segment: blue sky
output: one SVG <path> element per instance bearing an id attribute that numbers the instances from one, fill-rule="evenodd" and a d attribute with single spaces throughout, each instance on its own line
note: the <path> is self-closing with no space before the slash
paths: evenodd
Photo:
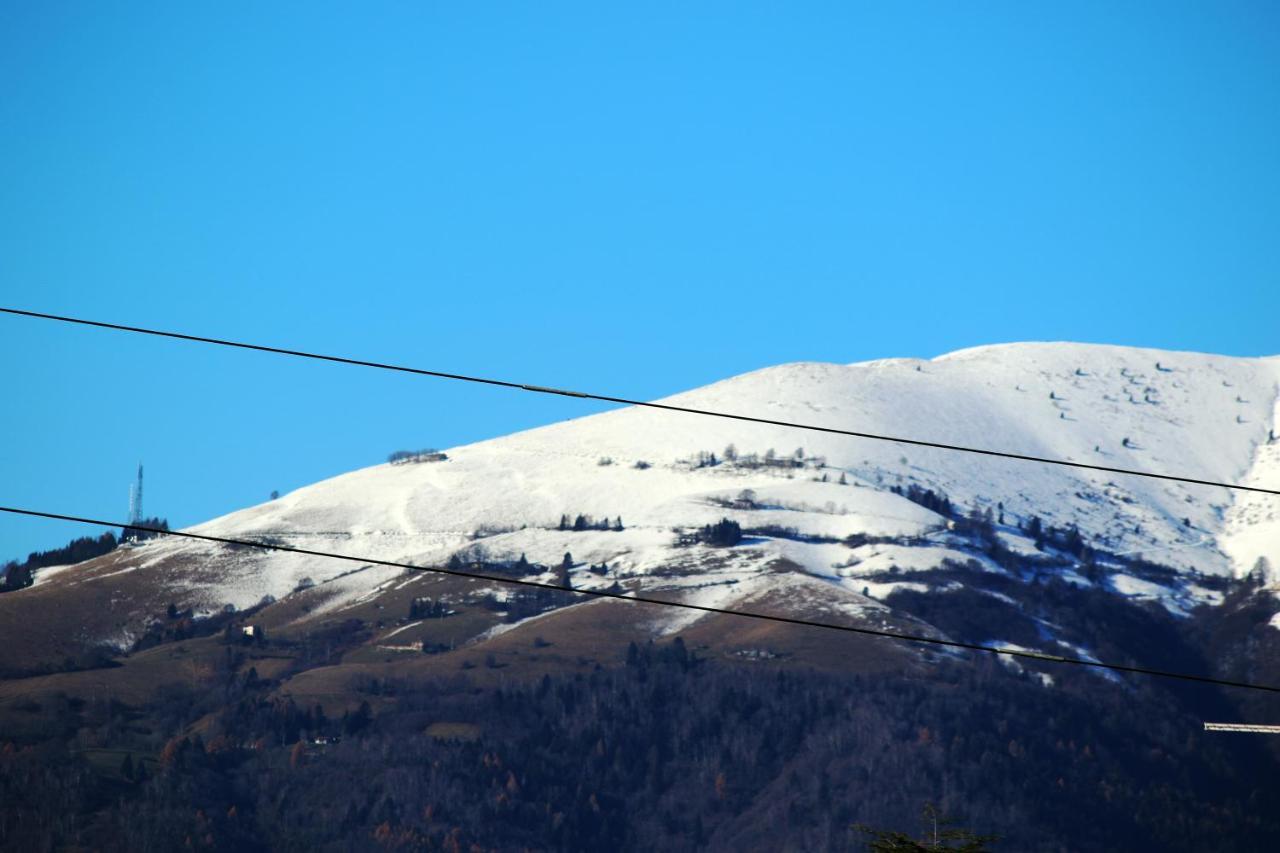
<path id="1" fill-rule="evenodd" d="M 184 4 L 4 3 L 0 20 L 0 304 L 640 397 L 655 397 L 781 361 L 927 356 L 986 342 L 1068 339 L 1253 355 L 1280 353 L 1280 8 L 1272 3 L 890 3 Z M 185 525 L 382 458 L 394 448 L 458 444 L 593 411 L 582 403 L 0 317 L 5 413 L 0 455 L 0 503 L 121 519 L 134 466 L 146 461 L 148 510 Z M 85 532 L 66 525 L 0 517 L 0 560 Z"/>

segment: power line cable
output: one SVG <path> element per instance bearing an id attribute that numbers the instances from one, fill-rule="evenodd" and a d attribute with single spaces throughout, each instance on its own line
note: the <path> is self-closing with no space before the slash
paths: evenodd
<path id="1" fill-rule="evenodd" d="M 354 556 L 285 545 L 163 529 L 144 525 L 123 523 L 0 505 L 0 512 L 18 515 L 106 527 L 127 527 L 133 530 L 233 546 L 238 546 L 439 574 L 551 591 L 655 605 L 806 627 L 824 629 L 924 644 L 1065 664 L 1275 693 L 1280 693 L 1280 687 L 1055 655 L 881 630 L 822 622 L 799 618 L 722 608 L 650 597 L 637 594 L 562 587 L 554 584 L 440 567 L 426 567 L 392 561 Z"/>
<path id="2" fill-rule="evenodd" d="M 10 308 L 0 307 L 0 313 L 188 341 L 418 375 L 568 397 L 732 420 L 944 450 L 1154 479 L 1280 496 L 1280 490 L 1123 468 L 917 439 L 863 432 L 654 402 L 635 400 L 610 395 L 575 391 L 498 379 L 445 372 L 243 342 Z"/>

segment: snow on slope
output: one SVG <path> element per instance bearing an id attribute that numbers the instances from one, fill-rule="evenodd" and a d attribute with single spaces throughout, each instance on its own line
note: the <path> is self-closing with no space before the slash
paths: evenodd
<path id="1" fill-rule="evenodd" d="M 447 462 L 376 466 L 345 474 L 192 529 L 223 536 L 269 536 L 306 547 L 385 559 L 440 562 L 461 548 L 476 547 L 469 536 L 480 528 L 502 531 L 479 542 L 493 557 L 527 555 L 530 561 L 555 564 L 567 550 L 579 561 L 608 562 L 624 574 L 642 575 L 673 562 L 689 561 L 691 550 L 672 548 L 672 528 L 705 525 L 727 516 L 749 527 L 776 525 L 814 536 L 842 538 L 850 534 L 916 536 L 938 531 L 943 519 L 887 489 L 912 482 L 944 490 L 957 504 L 1002 504 L 1011 521 L 1034 513 L 1057 525 L 1074 523 L 1108 549 L 1211 574 L 1244 573 L 1262 556 L 1280 566 L 1280 499 L 1208 487 L 1045 465 L 642 408 L 626 408 L 448 450 Z M 1280 489 L 1280 444 L 1266 443 L 1276 421 L 1280 361 L 1077 344 L 1010 344 L 964 350 L 929 361 L 894 359 L 855 364 L 797 363 L 761 370 L 670 397 L 663 402 L 702 409 Z M 211 600 L 250 605 L 264 594 L 284 595 L 306 576 L 319 583 L 351 570 L 353 565 L 287 555 L 231 553 L 170 541 L 146 545 L 147 550 L 185 548 L 212 555 L 195 585 Z M 761 558 L 782 557 L 834 582 L 853 552 L 842 545 L 766 539 L 745 544 Z M 681 461 L 700 451 L 722 452 L 732 442 L 740 454 L 768 451 L 825 458 L 826 468 L 745 470 L 726 466 L 694 469 Z M 625 532 L 572 533 L 551 529 L 565 513 L 623 518 Z M 396 576 L 395 569 L 374 568 L 334 581 L 348 599 Z M 759 510 L 723 506 L 747 487 L 755 491 Z"/>
<path id="2" fill-rule="evenodd" d="M 1224 552 L 1229 556 L 1238 574 L 1251 570 L 1264 559 L 1264 572 L 1271 581 L 1277 579 L 1276 571 L 1280 568 L 1280 546 L 1280 500 L 1273 496 L 1245 492 L 1238 495 L 1226 514 L 1221 542 Z M 1280 440 L 1274 440 L 1258 448 L 1253 464 L 1246 475 L 1240 480 L 1242 484 L 1274 489 L 1280 481 Z M 1269 423 L 1280 424 L 1280 398 L 1275 402 Z M 1280 434 L 1280 426 L 1272 426 L 1270 435 Z"/>

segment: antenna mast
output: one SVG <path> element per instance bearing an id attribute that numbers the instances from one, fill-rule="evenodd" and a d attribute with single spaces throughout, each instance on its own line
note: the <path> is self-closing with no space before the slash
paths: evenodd
<path id="1" fill-rule="evenodd" d="M 143 467 L 141 461 L 138 466 L 136 492 L 136 515 L 133 521 L 140 522 L 143 520 Z"/>
<path id="2" fill-rule="evenodd" d="M 131 486 L 129 498 L 129 523 L 135 525 L 141 522 L 143 517 L 143 465 L 139 463 L 136 483 Z"/>

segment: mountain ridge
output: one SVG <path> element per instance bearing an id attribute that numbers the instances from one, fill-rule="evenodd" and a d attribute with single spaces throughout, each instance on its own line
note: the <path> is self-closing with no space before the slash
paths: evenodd
<path id="1" fill-rule="evenodd" d="M 230 538 L 264 538 L 366 558 L 440 566 L 450 559 L 508 565 L 525 556 L 548 583 L 566 551 L 574 556 L 569 582 L 582 589 L 625 583 L 733 607 L 748 587 L 805 588 L 811 607 L 820 606 L 811 578 L 855 618 L 867 618 L 898 592 L 943 594 L 974 584 L 947 573 L 967 564 L 991 577 L 1011 575 L 997 557 L 1008 551 L 1034 569 L 1018 569 L 1022 583 L 1047 573 L 1137 600 L 1153 600 L 1178 615 L 1222 599 L 1219 579 L 1242 578 L 1262 560 L 1280 564 L 1280 513 L 1274 496 L 1025 462 L 630 406 L 447 449 L 447 460 L 377 465 L 349 472 L 188 528 Z M 1280 487 L 1280 445 L 1274 444 L 1280 361 L 1096 345 L 1032 343 L 969 348 L 928 360 L 891 359 L 853 364 L 798 362 L 757 370 L 667 397 L 667 404 L 1216 480 Z M 299 595 L 318 597 L 303 620 L 341 613 L 420 583 L 387 566 L 351 571 L 349 563 L 168 540 L 130 548 L 80 567 L 44 571 L 33 589 L 51 597 L 109 590 L 120 603 L 109 642 L 126 649 L 166 600 L 208 615 Z M 748 534 L 732 549 L 690 543 L 681 538 L 726 517 Z M 1079 530 L 1093 563 L 1026 532 L 1032 518 L 1053 530 Z M 984 544 L 954 530 L 957 517 L 990 512 L 995 539 Z M 622 521 L 622 530 L 559 529 L 578 515 Z M 948 497 L 953 515 L 920 504 L 919 493 Z"/>

